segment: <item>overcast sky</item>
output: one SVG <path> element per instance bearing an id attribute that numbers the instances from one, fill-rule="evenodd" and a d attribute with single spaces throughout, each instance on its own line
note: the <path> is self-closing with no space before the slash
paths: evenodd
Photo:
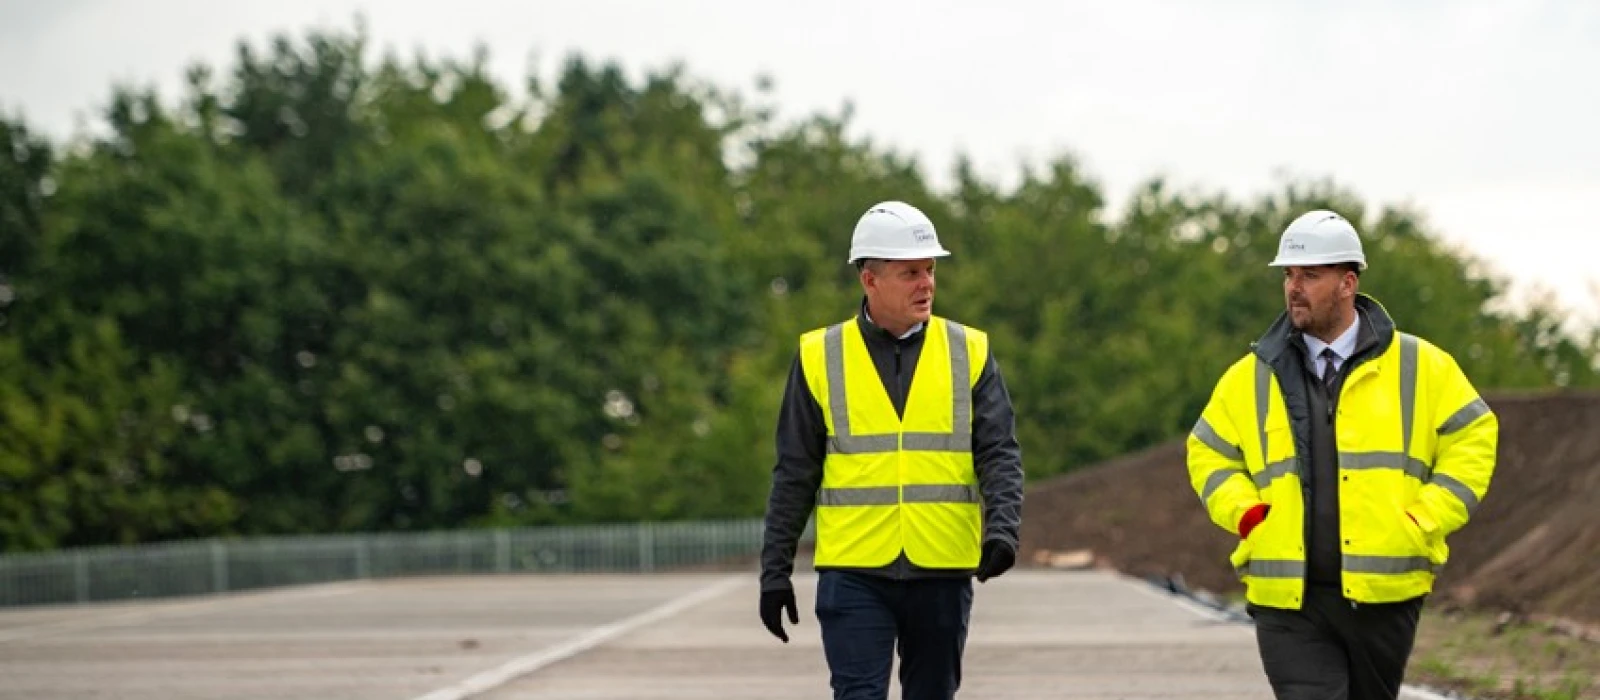
<path id="1" fill-rule="evenodd" d="M 966 152 L 989 178 L 1009 184 L 1019 162 L 1071 151 L 1119 203 L 1138 182 L 1160 174 L 1182 187 L 1250 195 L 1272 189 L 1283 173 L 1334 178 L 1374 204 L 1408 202 L 1423 210 L 1447 240 L 1499 261 L 1520 294 L 1549 288 L 1584 321 L 1600 322 L 1600 264 L 1589 250 L 1600 231 L 1591 212 L 1600 202 L 1600 3 L 1587 1 L 1415 2 L 994 2 L 982 9 L 974 2 L 770 3 L 731 0 L 475 2 L 350 1 L 0 0 L 0 108 L 59 138 L 95 123 L 115 81 L 154 85 L 176 96 L 185 66 L 197 60 L 227 67 L 241 38 L 259 44 L 275 33 L 323 26 L 350 29 L 360 13 L 378 47 L 466 58 L 476 42 L 489 47 L 492 67 L 508 87 L 520 85 L 531 70 L 548 77 L 570 52 L 619 61 L 634 74 L 681 59 L 692 74 L 749 93 L 761 73 L 773 76 L 782 117 L 793 118 L 854 102 L 856 134 L 921 155 L 929 176 L 942 183 L 955 153 Z"/>

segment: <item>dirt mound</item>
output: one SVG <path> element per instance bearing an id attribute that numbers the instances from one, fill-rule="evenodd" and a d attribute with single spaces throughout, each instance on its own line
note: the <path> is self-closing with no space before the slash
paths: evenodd
<path id="1" fill-rule="evenodd" d="M 1501 421 L 1499 461 L 1488 495 L 1467 527 L 1450 538 L 1452 557 L 1440 577 L 1435 597 L 1470 606 L 1568 618 L 1600 625 L 1600 393 L 1557 394 L 1485 396 Z M 1053 553 L 1091 549 L 1098 564 L 1139 576 L 1181 576 L 1188 586 L 1222 594 L 1243 590 L 1226 561 L 1236 540 L 1210 522 L 1187 480 L 1182 439 L 1035 485 L 1027 493 L 1020 560 L 1037 566 Z"/>

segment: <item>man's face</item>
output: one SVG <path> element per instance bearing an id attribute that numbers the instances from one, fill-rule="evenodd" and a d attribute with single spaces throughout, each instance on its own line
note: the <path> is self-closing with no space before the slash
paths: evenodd
<path id="1" fill-rule="evenodd" d="M 1284 293 L 1288 314 L 1292 324 L 1299 331 L 1321 338 L 1341 325 L 1343 305 L 1355 295 L 1357 275 L 1343 266 L 1308 266 L 1291 266 L 1284 268 Z"/>
<path id="2" fill-rule="evenodd" d="M 935 261 L 931 259 L 878 261 L 863 268 L 861 278 L 876 324 L 887 329 L 907 329 L 930 318 L 935 288 Z"/>

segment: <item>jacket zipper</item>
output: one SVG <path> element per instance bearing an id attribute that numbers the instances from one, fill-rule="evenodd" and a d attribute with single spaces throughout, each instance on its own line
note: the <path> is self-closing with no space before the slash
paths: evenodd
<path id="1" fill-rule="evenodd" d="M 1336 420 L 1337 407 L 1345 385 L 1375 372 L 1364 361 L 1361 366 L 1350 367 L 1347 360 L 1346 368 L 1350 371 L 1336 383 L 1338 389 L 1328 402 L 1328 425 L 1334 439 L 1335 449 L 1335 474 L 1338 475 L 1339 467 L 1337 462 L 1338 450 Z M 1343 476 L 1335 484 L 1335 488 L 1340 489 L 1339 503 L 1341 512 L 1336 514 L 1338 523 L 1340 527 L 1340 537 L 1336 540 L 1341 543 L 1340 588 L 1344 589 L 1342 560 L 1343 554 L 1343 527 L 1342 511 L 1345 500 L 1342 490 Z M 1353 599 L 1345 598 L 1353 611 L 1359 609 L 1359 603 Z M 1358 375 L 1358 370 L 1365 370 Z"/>
<path id="2" fill-rule="evenodd" d="M 904 414 L 907 407 L 903 388 L 901 356 L 902 352 L 901 343 L 894 339 L 894 390 L 899 399 L 898 423 L 900 428 L 898 439 L 902 448 L 904 439 Z M 904 450 L 896 450 L 897 487 L 900 492 L 898 498 L 900 505 L 896 510 L 896 517 L 900 519 L 899 529 L 901 536 L 901 556 L 909 560 L 906 550 L 904 514 Z M 909 578 L 908 569 L 902 566 L 897 579 Z"/>

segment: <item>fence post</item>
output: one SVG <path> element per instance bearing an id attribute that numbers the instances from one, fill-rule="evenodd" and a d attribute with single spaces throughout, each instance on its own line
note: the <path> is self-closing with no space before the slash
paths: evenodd
<path id="1" fill-rule="evenodd" d="M 229 591 L 228 562 L 226 547 L 220 540 L 212 539 L 210 546 L 213 592 L 220 593 Z"/>
<path id="2" fill-rule="evenodd" d="M 370 543 L 367 535 L 357 535 L 355 541 L 355 574 L 358 579 L 370 579 Z"/>
<path id="3" fill-rule="evenodd" d="M 499 573 L 507 573 L 510 569 L 510 540 L 509 533 L 504 529 L 497 529 L 493 531 L 495 571 Z"/>
<path id="4" fill-rule="evenodd" d="M 83 551 L 78 551 L 74 553 L 74 570 L 75 600 L 80 603 L 87 602 L 90 598 L 90 585 L 87 557 Z"/>
<path id="5" fill-rule="evenodd" d="M 646 573 L 654 572 L 654 540 L 652 523 L 647 521 L 636 524 L 638 534 L 640 570 Z"/>
<path id="6" fill-rule="evenodd" d="M 569 572 L 582 570 L 579 565 L 581 560 L 577 555 L 574 540 L 574 526 L 562 526 L 558 531 L 558 556 L 561 558 L 557 560 L 560 564 L 552 568 L 558 571 L 565 570 Z"/>

